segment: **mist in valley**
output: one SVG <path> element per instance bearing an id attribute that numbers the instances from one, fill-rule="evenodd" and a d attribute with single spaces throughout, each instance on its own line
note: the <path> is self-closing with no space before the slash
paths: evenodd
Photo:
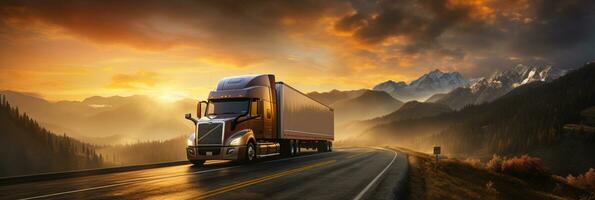
<path id="1" fill-rule="evenodd" d="M 82 101 L 65 101 L 51 102 L 39 97 L 13 91 L 0 91 L 11 104 L 38 121 L 42 126 L 55 133 L 62 134 L 90 143 L 98 145 L 133 144 L 134 143 L 172 139 L 192 132 L 193 125 L 184 119 L 184 114 L 196 111 L 196 100 L 182 99 L 175 101 L 163 101 L 155 97 L 139 95 L 133 96 L 116 96 L 104 97 L 96 96 L 87 98 Z"/>

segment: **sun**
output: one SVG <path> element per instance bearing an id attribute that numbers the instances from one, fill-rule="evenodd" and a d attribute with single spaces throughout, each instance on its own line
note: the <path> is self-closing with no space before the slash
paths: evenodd
<path id="1" fill-rule="evenodd" d="M 166 103 L 171 103 L 184 99 L 185 97 L 184 95 L 174 94 L 163 94 L 158 97 L 159 100 Z"/>
<path id="2" fill-rule="evenodd" d="M 188 97 L 187 96 L 186 93 L 174 90 L 170 88 L 160 88 L 151 93 L 154 93 L 154 96 L 156 96 L 158 100 L 164 103 L 172 103 L 183 99 Z"/>

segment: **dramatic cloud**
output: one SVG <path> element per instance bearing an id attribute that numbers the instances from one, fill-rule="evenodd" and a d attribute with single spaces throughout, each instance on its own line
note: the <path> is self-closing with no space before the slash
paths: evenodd
<path id="1" fill-rule="evenodd" d="M 508 66 L 496 66 L 498 62 L 505 63 L 509 57 L 519 58 L 515 61 L 533 62 L 537 60 L 556 65 L 579 65 L 593 58 L 595 54 L 594 42 L 595 18 L 595 2 L 585 0 L 563 1 L 431 1 L 398 0 L 394 1 L 358 1 L 352 4 L 356 11 L 342 17 L 335 25 L 336 30 L 351 32 L 356 39 L 366 43 L 381 43 L 396 37 L 394 44 L 400 52 L 407 54 L 417 54 L 432 51 L 434 56 L 449 57 L 460 60 L 467 54 L 471 59 L 466 61 L 476 64 L 488 64 L 492 66 L 472 66 L 473 68 L 490 67 L 506 67 Z M 486 57 L 497 62 L 484 62 Z"/>
<path id="2" fill-rule="evenodd" d="M 561 65 L 575 65 L 587 61 L 584 59 L 593 59 L 595 52 L 595 1 L 582 0 L 575 0 L 573 1 L 544 1 L 531 7 L 531 11 L 535 15 L 531 18 L 531 23 L 527 23 L 526 26 L 518 27 L 517 35 L 512 39 L 512 49 L 524 56 L 528 56 L 549 61 Z"/>
<path id="3" fill-rule="evenodd" d="M 160 50 L 180 46 L 192 46 L 200 49 L 201 54 L 222 59 L 237 60 L 236 64 L 244 64 L 271 57 L 283 49 L 287 35 L 296 30 L 303 30 L 320 18 L 341 9 L 348 10 L 348 3 L 337 3 L 333 1 L 259 1 L 255 2 L 239 1 L 157 1 L 151 0 L 142 2 L 110 0 L 102 1 L 4 1 L 1 10 L 4 21 L 18 28 L 29 28 L 33 25 L 40 24 L 44 27 L 55 26 L 66 34 L 69 34 L 103 44 L 122 44 L 141 49 Z"/>
<path id="4" fill-rule="evenodd" d="M 192 79 L 197 74 L 208 74 L 209 79 L 242 73 L 275 73 L 310 90 L 344 89 L 366 87 L 387 79 L 410 80 L 435 68 L 460 71 L 469 77 L 485 75 L 497 69 L 520 63 L 550 64 L 562 67 L 574 67 L 595 59 L 595 1 L 587 0 L 554 1 L 550 0 L 384 0 L 320 1 L 316 0 L 296 1 L 190 1 L 180 0 L 164 1 L 150 0 L 141 2 L 112 0 L 98 1 L 20 1 L 6 0 L 0 2 L 0 81 L 0 87 L 25 89 L 25 83 L 5 81 L 8 76 L 28 77 L 29 82 L 43 83 L 27 75 L 67 68 L 104 72 L 92 76 L 93 83 L 85 83 L 87 87 L 109 85 L 108 89 L 125 88 L 132 90 L 140 85 L 151 86 L 166 77 L 178 86 L 195 80 L 203 84 L 214 80 Z M 64 88 L 74 87 L 80 78 L 59 76 L 66 79 Z M 68 94 L 92 89 L 80 88 Z M 153 78 L 149 71 L 159 72 Z"/>

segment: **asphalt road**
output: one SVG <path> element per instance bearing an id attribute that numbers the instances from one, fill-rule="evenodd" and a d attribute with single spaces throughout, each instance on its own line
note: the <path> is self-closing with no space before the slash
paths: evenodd
<path id="1" fill-rule="evenodd" d="M 249 164 L 239 164 L 221 161 L 208 162 L 205 166 L 199 167 L 184 165 L 134 171 L 61 179 L 0 186 L 0 199 L 395 199 L 400 193 L 399 189 L 405 179 L 407 171 L 407 158 L 405 154 L 388 149 L 376 148 L 342 148 L 326 153 L 306 153 L 292 158 L 272 158 Z"/>

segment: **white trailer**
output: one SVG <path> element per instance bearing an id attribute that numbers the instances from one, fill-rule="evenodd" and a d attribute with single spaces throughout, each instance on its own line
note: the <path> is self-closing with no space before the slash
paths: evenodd
<path id="1" fill-rule="evenodd" d="M 313 140 L 325 140 L 330 141 L 334 140 L 334 114 L 333 109 L 313 99 L 283 82 L 277 82 L 275 85 L 277 92 L 277 104 L 279 129 L 278 130 L 279 138 L 284 139 Z"/>

